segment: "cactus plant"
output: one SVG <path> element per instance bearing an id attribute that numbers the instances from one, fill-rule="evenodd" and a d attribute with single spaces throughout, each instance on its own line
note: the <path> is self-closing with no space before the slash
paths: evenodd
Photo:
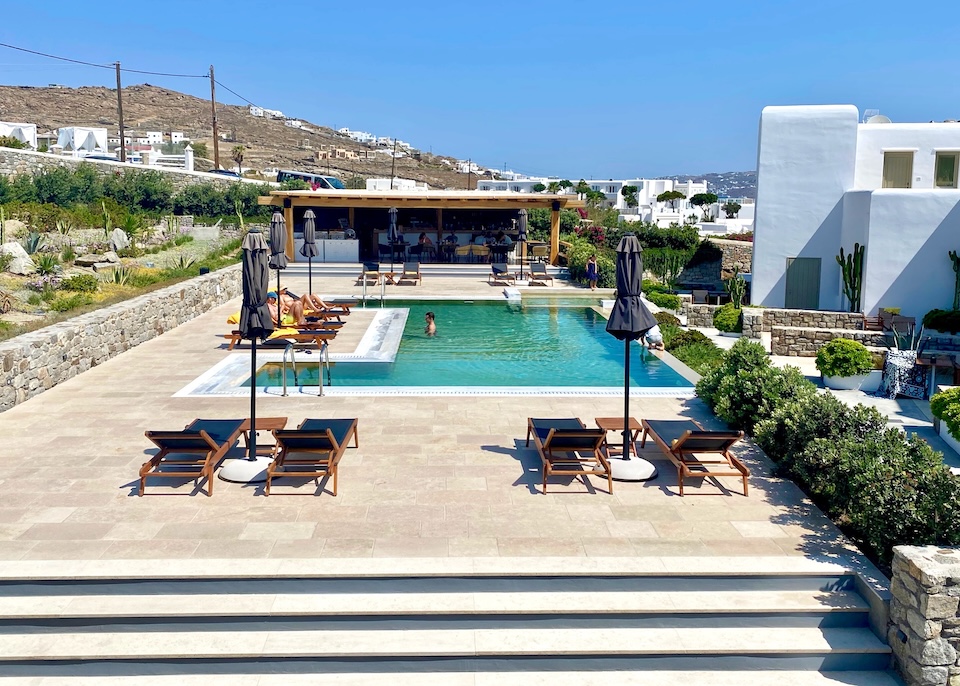
<path id="1" fill-rule="evenodd" d="M 960 310 L 960 259 L 956 251 L 949 251 L 948 254 L 953 264 L 953 269 L 955 273 L 955 288 L 953 306 L 953 310 Z"/>
<path id="2" fill-rule="evenodd" d="M 735 267 L 731 278 L 727 279 L 723 282 L 725 290 L 730 294 L 732 304 L 737 309 L 741 309 L 746 289 L 746 281 L 739 273 L 739 267 Z"/>
<path id="3" fill-rule="evenodd" d="M 865 248 L 858 243 L 855 243 L 853 251 L 845 256 L 843 248 L 840 248 L 840 253 L 836 259 L 842 271 L 844 295 L 848 298 L 850 312 L 859 312 L 861 308 L 861 300 L 863 277 L 863 260 Z"/>

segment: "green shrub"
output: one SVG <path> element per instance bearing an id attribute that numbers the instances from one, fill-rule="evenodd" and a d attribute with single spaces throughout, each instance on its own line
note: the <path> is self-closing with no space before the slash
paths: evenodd
<path id="1" fill-rule="evenodd" d="M 731 303 L 727 303 L 716 309 L 713 314 L 713 324 L 720 332 L 733 332 L 737 333 L 742 332 L 742 310 L 736 307 Z"/>
<path id="2" fill-rule="evenodd" d="M 51 302 L 51 309 L 58 312 L 63 312 L 92 303 L 92 299 L 85 293 L 74 293 L 70 295 L 60 295 Z"/>
<path id="3" fill-rule="evenodd" d="M 701 376 L 710 372 L 722 363 L 723 351 L 709 340 L 705 343 L 689 343 L 674 349 L 668 349 L 671 354 Z"/>
<path id="4" fill-rule="evenodd" d="M 844 338 L 838 338 L 828 342 L 818 350 L 816 358 L 817 369 L 825 376 L 836 377 L 844 377 L 865 374 L 873 368 L 873 355 L 861 342 Z"/>
<path id="5" fill-rule="evenodd" d="M 0 253 L 0 273 L 5 272 L 14 259 L 12 254 L 8 253 Z"/>
<path id="6" fill-rule="evenodd" d="M 680 327 L 680 320 L 675 316 L 667 312 L 660 311 L 653 315 L 661 327 L 665 326 Z"/>
<path id="7" fill-rule="evenodd" d="M 948 332 L 955 335 L 960 331 L 960 310 L 949 310 L 935 309 L 928 312 L 923 318 L 923 326 L 927 328 L 934 329 L 943 332 Z"/>
<path id="8" fill-rule="evenodd" d="M 714 345 L 710 338 L 701 332 L 693 329 L 687 329 L 680 331 L 672 337 L 670 341 L 665 341 L 665 348 L 670 351 L 689 345 Z"/>
<path id="9" fill-rule="evenodd" d="M 648 279 L 644 279 L 642 282 L 642 291 L 645 295 L 653 292 L 666 293 L 671 293 L 670 289 L 667 285 Z"/>
<path id="10" fill-rule="evenodd" d="M 794 402 L 782 404 L 772 415 L 757 424 L 755 435 L 757 443 L 771 459 L 780 464 L 788 474 L 791 470 L 791 456 L 800 454 L 814 439 L 839 440 L 844 437 L 853 437 L 860 440 L 869 435 L 882 431 L 887 423 L 887 419 L 874 408 L 859 404 L 852 407 L 842 402 L 830 393 L 818 393 Z"/>
<path id="11" fill-rule="evenodd" d="M 935 394 L 930 400 L 930 406 L 932 414 L 945 423 L 951 436 L 960 441 L 960 387 L 954 387 Z"/>
<path id="12" fill-rule="evenodd" d="M 85 274 L 76 274 L 63 280 L 61 284 L 61 289 L 74 292 L 94 292 L 98 290 L 99 286 L 99 281 L 96 275 L 84 273 Z"/>
<path id="13" fill-rule="evenodd" d="M 577 237 L 568 237 L 571 245 L 567 252 L 567 266 L 570 277 L 574 281 L 586 284 L 586 264 L 591 255 L 597 254 L 598 286 L 604 288 L 612 288 L 616 286 L 616 271 L 615 258 L 612 252 L 606 249 L 600 249 L 585 238 Z"/>
<path id="14" fill-rule="evenodd" d="M 62 262 L 66 263 L 68 262 L 72 262 L 76 259 L 76 254 L 72 246 L 66 244 L 62 249 L 60 258 Z"/>
<path id="15" fill-rule="evenodd" d="M 719 364 L 700 379 L 696 387 L 697 393 L 711 408 L 717 416 L 732 427 L 752 434 L 759 421 L 772 415 L 777 408 L 786 403 L 816 394 L 816 387 L 805 378 L 799 369 L 789 366 L 782 369 L 773 368 L 762 345 L 741 338 L 730 350 L 724 353 Z"/>
<path id="16" fill-rule="evenodd" d="M 671 310 L 678 311 L 682 308 L 682 303 L 678 295 L 658 292 L 651 292 L 647 294 L 647 299 L 653 304 L 661 308 Z"/>

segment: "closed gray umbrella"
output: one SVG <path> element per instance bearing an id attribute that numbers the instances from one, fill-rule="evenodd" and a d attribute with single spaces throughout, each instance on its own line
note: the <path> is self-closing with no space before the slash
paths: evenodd
<path id="1" fill-rule="evenodd" d="M 657 321 L 641 300 L 643 267 L 642 262 L 642 247 L 634 234 L 628 233 L 623 236 L 617 248 L 616 280 L 617 284 L 617 297 L 606 326 L 606 331 L 619 340 L 624 340 L 624 415 L 623 462 L 629 462 L 629 441 L 631 434 L 629 426 L 630 412 L 629 408 L 630 396 L 630 342 L 638 340 L 648 331 L 657 325 Z M 645 477 L 619 477 L 631 480 L 645 480 L 656 476 L 656 470 L 650 465 L 649 469 L 644 470 Z M 614 478 L 618 478 L 612 460 L 611 469 L 614 474 Z M 643 459 L 637 462 L 647 463 Z"/>
<path id="2" fill-rule="evenodd" d="M 393 271 L 393 266 L 395 245 L 398 241 L 397 220 L 398 209 L 392 206 L 388 211 L 389 218 L 388 235 L 388 243 L 390 244 L 391 260 L 391 271 Z"/>
<path id="3" fill-rule="evenodd" d="M 518 240 L 521 244 L 520 249 L 520 278 L 523 279 L 523 265 L 526 254 L 526 248 L 528 224 L 528 215 L 526 209 L 519 210 L 518 229 Z"/>
<path id="4" fill-rule="evenodd" d="M 268 249 L 267 243 L 262 233 L 254 228 L 245 236 L 242 246 L 242 281 L 243 299 L 240 320 L 240 333 L 243 338 L 251 341 L 251 390 L 250 411 L 252 428 L 256 426 L 256 347 L 257 339 L 267 337 L 274 329 L 271 313 L 267 305 L 267 298 L 269 274 L 267 253 Z M 256 460 L 256 431 L 251 430 L 249 441 L 249 460 Z"/>
<path id="5" fill-rule="evenodd" d="M 316 242 L 315 214 L 313 210 L 309 209 L 304 213 L 304 242 L 300 251 L 302 255 L 308 258 L 308 293 L 313 293 L 312 284 L 312 258 L 318 256 L 319 252 Z"/>
<path id="6" fill-rule="evenodd" d="M 277 270 L 277 290 L 278 296 L 280 291 L 280 270 L 285 269 L 287 265 L 287 258 L 285 252 L 287 236 L 287 231 L 283 214 L 279 211 L 275 211 L 272 216 L 269 235 L 270 251 L 270 255 L 269 268 Z"/>

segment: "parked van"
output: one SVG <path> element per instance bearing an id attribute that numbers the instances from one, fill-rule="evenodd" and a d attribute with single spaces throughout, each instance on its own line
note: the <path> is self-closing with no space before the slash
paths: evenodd
<path id="1" fill-rule="evenodd" d="M 277 182 L 281 183 L 291 180 L 301 180 L 316 186 L 320 189 L 328 190 L 345 189 L 345 185 L 338 177 L 322 175 L 286 170 L 279 170 L 277 173 Z"/>

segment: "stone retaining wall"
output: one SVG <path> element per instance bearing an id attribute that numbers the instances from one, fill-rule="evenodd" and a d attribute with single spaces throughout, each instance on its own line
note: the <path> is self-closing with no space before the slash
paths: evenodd
<path id="1" fill-rule="evenodd" d="M 720 306 L 699 304 L 695 305 L 691 304 L 685 304 L 684 311 L 687 317 L 687 327 L 713 328 L 713 313 Z"/>
<path id="2" fill-rule="evenodd" d="M 806 357 L 815 357 L 818 350 L 826 343 L 837 338 L 846 338 L 858 341 L 869 347 L 887 347 L 889 341 L 885 333 L 876 331 L 862 331 L 846 329 L 840 329 L 773 326 L 771 333 L 771 352 L 774 355 Z"/>
<path id="3" fill-rule="evenodd" d="M 241 295 L 241 265 L 235 265 L 28 333 L 0 343 L 0 411 L 5 411 L 102 362 L 176 327 L 213 308 Z"/>
<path id="4" fill-rule="evenodd" d="M 960 564 L 960 548 L 899 546 L 894 549 L 891 590 L 890 623 L 887 637 L 893 651 L 896 664 L 908 686 L 960 686 Z"/>
<path id="5" fill-rule="evenodd" d="M 678 283 L 682 283 L 687 287 L 694 287 L 698 285 L 708 286 L 715 289 L 721 289 L 723 280 L 732 277 L 735 267 L 741 273 L 747 273 L 751 271 L 752 254 L 752 243 L 748 242 L 708 238 L 710 242 L 720 249 L 721 255 L 720 259 L 702 263 L 685 268 L 678 278 Z"/>
<path id="6" fill-rule="evenodd" d="M 225 188 L 237 182 L 254 182 L 250 180 L 232 178 L 219 175 L 171 168 L 126 164 L 104 160 L 86 160 L 47 153 L 5 148 L 0 148 L 0 176 L 11 178 L 15 176 L 27 174 L 31 176 L 60 167 L 72 168 L 84 163 L 93 166 L 100 175 L 107 176 L 117 172 L 153 170 L 159 172 L 171 182 L 176 193 L 189 186 L 200 183 L 212 183 Z"/>

